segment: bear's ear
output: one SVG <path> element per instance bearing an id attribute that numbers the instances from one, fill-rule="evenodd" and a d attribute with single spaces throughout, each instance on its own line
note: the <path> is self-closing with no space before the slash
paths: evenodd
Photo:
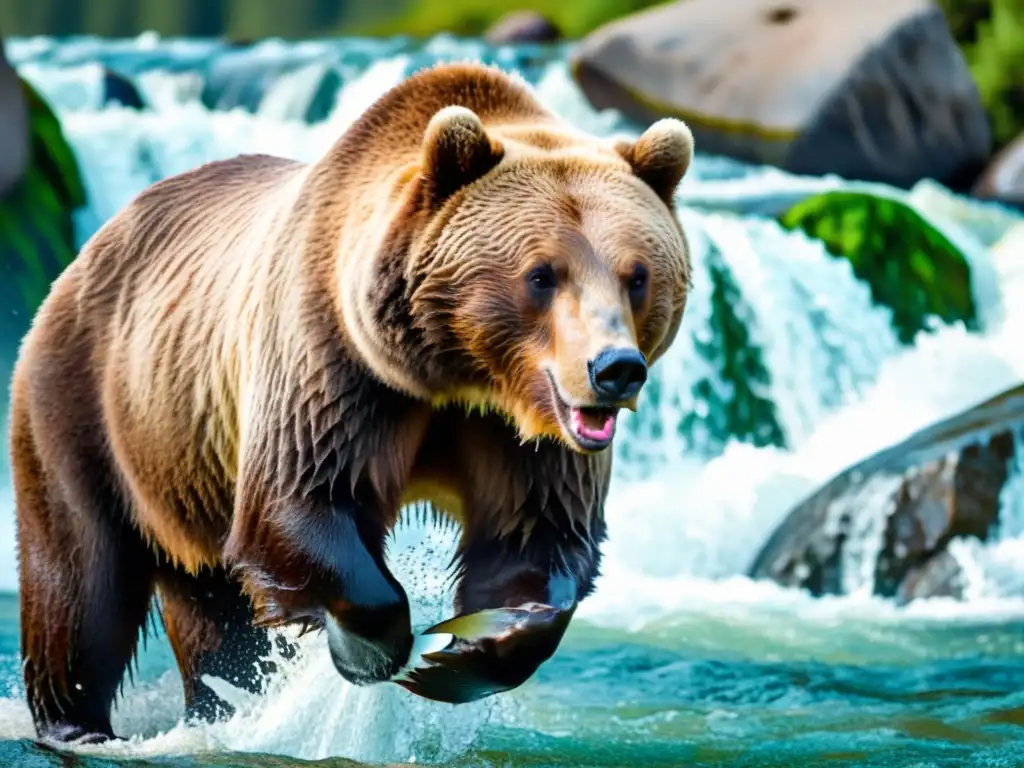
<path id="1" fill-rule="evenodd" d="M 461 106 L 448 106 L 439 110 L 430 121 L 424 134 L 423 147 L 422 177 L 426 185 L 428 197 L 433 205 L 439 205 L 461 188 L 480 178 L 496 166 L 504 155 L 504 148 L 500 142 L 488 135 L 480 119 L 473 111 Z"/>
<path id="2" fill-rule="evenodd" d="M 634 141 L 621 140 L 615 144 L 615 149 L 630 165 L 635 175 L 645 182 L 664 201 L 671 206 L 676 189 L 688 170 L 693 157 L 694 141 L 691 130 L 684 122 L 673 118 L 665 118 L 655 122 Z"/>

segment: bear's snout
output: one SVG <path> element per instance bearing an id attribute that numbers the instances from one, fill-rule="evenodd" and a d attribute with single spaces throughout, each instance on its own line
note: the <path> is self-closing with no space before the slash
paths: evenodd
<path id="1" fill-rule="evenodd" d="M 588 370 L 591 387 L 601 403 L 610 405 L 633 399 L 637 396 L 646 381 L 648 372 L 645 358 L 637 349 L 630 347 L 605 349 L 588 362 Z"/>

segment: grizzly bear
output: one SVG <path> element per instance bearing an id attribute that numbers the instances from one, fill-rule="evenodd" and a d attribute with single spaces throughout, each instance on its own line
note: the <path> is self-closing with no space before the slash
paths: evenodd
<path id="1" fill-rule="evenodd" d="M 255 154 L 214 162 L 151 185 L 103 226 L 53 285 L 23 342 L 13 379 L 10 440 L 17 513 L 24 682 L 37 733 L 55 740 L 101 741 L 112 737 L 110 707 L 135 654 L 154 595 L 182 676 L 189 717 L 215 718 L 231 711 L 200 679 L 213 674 L 256 692 L 263 690 L 271 627 L 298 623 L 326 631 L 328 649 L 341 677 L 357 685 L 391 680 L 426 698 L 457 703 L 515 688 L 553 654 L 579 601 L 589 594 L 598 573 L 616 418 L 622 408 L 634 410 L 650 366 L 670 348 L 681 321 L 691 276 L 687 241 L 672 209 L 673 196 L 694 155 L 691 133 L 682 122 L 662 119 L 633 140 L 592 138 L 544 109 L 523 79 L 480 64 L 450 64 L 419 71 L 383 95 L 313 164 Z M 408 598 L 385 562 L 385 543 L 404 505 L 427 503 L 462 527 L 456 560 L 455 619 L 440 627 L 453 635 L 448 646 L 414 660 Z"/>

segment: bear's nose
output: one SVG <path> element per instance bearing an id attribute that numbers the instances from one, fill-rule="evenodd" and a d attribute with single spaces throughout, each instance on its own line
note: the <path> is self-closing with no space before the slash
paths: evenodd
<path id="1" fill-rule="evenodd" d="M 642 354 L 636 348 L 614 348 L 604 350 L 588 363 L 589 374 L 592 387 L 602 400 L 614 402 L 618 402 L 632 398 L 640 391 L 647 378 L 647 364 Z"/>

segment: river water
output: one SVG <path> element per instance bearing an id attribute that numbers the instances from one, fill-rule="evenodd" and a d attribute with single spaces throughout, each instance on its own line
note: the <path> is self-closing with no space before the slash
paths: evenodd
<path id="1" fill-rule="evenodd" d="M 35 742 L 19 676 L 14 518 L 8 478 L 0 478 L 0 701 L 0 765 L 291 765 L 291 759 L 476 766 L 1013 766 L 1024 762 L 1024 479 L 1015 473 L 1004 494 L 1000 536 L 985 546 L 959 544 L 952 551 L 969 576 L 965 601 L 929 600 L 903 608 L 872 597 L 865 578 L 878 542 L 881 504 L 865 497 L 857 544 L 848 548 L 848 595 L 819 599 L 742 576 L 759 546 L 794 504 L 844 466 L 1024 378 L 1024 270 L 1012 261 L 992 259 L 986 247 L 1012 217 L 1006 212 L 948 197 L 942 205 L 926 185 L 908 197 L 969 253 L 985 333 L 943 327 L 910 349 L 898 346 L 885 309 L 873 306 L 867 288 L 815 241 L 784 231 L 760 213 L 807 190 L 852 186 L 834 178 L 801 178 L 700 155 L 680 191 L 678 214 L 694 240 L 695 287 L 679 340 L 653 375 L 659 395 L 630 417 L 617 451 L 604 574 L 555 658 L 520 691 L 458 708 L 415 699 L 393 685 L 354 690 L 333 671 L 322 637 L 309 637 L 270 693 L 257 701 L 224 687 L 240 709 L 231 721 L 201 728 L 181 725 L 181 689 L 165 638 L 151 640 L 113 718 L 126 741 L 77 749 L 77 763 Z M 481 58 L 521 70 L 548 105 L 578 125 L 600 134 L 637 131 L 614 114 L 589 109 L 568 74 L 564 50 L 498 49 L 442 37 L 416 46 L 400 41 L 267 42 L 242 53 L 203 41 L 162 41 L 148 35 L 129 41 L 31 39 L 8 42 L 9 58 L 54 104 L 82 166 L 91 206 L 77 221 L 81 240 L 149 183 L 210 160 L 245 152 L 267 152 L 308 160 L 317 157 L 371 101 L 414 69 L 434 61 Z M 761 394 L 774 401 L 789 449 L 720 444 L 697 429 L 681 429 L 688 415 L 706 418 L 709 405 L 692 394 L 697 381 L 728 387 L 694 349 L 710 335 L 709 259 L 727 267 L 740 291 L 740 311 L 772 377 Z M 455 532 L 424 527 L 411 519 L 397 532 L 390 559 L 414 601 L 416 623 L 440 619 L 450 607 L 439 572 L 451 553 Z M 103 103 L 99 62 L 127 72 L 151 107 L 142 112 Z"/>

